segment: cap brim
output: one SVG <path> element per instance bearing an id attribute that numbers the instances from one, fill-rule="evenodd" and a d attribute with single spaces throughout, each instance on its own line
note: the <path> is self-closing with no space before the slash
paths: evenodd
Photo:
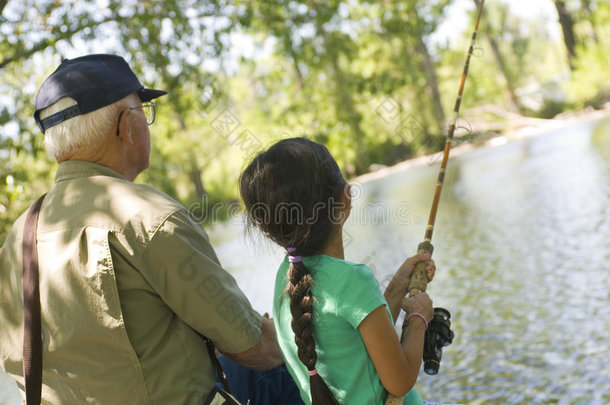
<path id="1" fill-rule="evenodd" d="M 137 93 L 139 97 L 142 102 L 146 102 L 159 97 L 167 94 L 167 91 L 144 88 L 137 92 Z"/>

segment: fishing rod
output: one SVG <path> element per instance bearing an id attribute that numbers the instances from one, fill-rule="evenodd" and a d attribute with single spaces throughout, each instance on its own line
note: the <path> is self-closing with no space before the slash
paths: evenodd
<path id="1" fill-rule="evenodd" d="M 468 74 L 470 59 L 473 54 L 478 30 L 485 0 L 481 0 L 478 8 L 478 12 L 460 83 L 444 150 L 436 185 L 428 222 L 423 242 L 418 245 L 418 254 L 428 254 L 432 255 L 434 248 L 431 242 L 436 217 L 447 166 L 450 151 L 460 107 L 465 83 Z M 450 312 L 443 308 L 435 308 L 433 321 L 431 321 L 427 331 L 424 346 L 424 371 L 428 374 L 434 375 L 438 373 L 443 346 L 450 344 L 453 339 L 453 333 L 450 329 Z M 409 296 L 425 291 L 428 283 L 426 271 L 426 262 L 419 262 L 415 267 L 409 285 Z M 389 395 L 385 405 L 395 405 L 403 403 L 403 399 Z"/>
<path id="2" fill-rule="evenodd" d="M 447 138 L 444 149 L 433 200 L 426 230 L 424 240 L 418 247 L 418 254 L 428 253 L 431 255 L 433 251 L 433 247 L 431 242 L 433 231 L 446 171 L 450 151 L 463 94 L 464 86 L 467 76 L 469 68 L 470 59 L 473 53 L 480 20 L 485 0 L 481 0 L 470 45 L 466 59 L 455 104 L 451 122 L 449 126 Z M 425 270 L 426 264 L 421 262 L 416 267 L 413 273 L 409 287 L 409 294 L 412 295 L 417 292 L 426 290 L 427 282 L 427 276 Z"/>

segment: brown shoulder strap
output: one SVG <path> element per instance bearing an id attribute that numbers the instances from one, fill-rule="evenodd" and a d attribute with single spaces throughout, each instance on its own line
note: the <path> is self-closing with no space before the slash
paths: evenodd
<path id="1" fill-rule="evenodd" d="M 23 352 L 23 367 L 25 383 L 26 401 L 28 405 L 39 405 L 41 401 L 42 371 L 42 350 L 41 317 L 39 286 L 38 259 L 36 240 L 37 223 L 41 205 L 45 195 L 43 195 L 29 210 L 26 218 L 22 243 L 23 255 L 23 281 L 24 303 L 24 329 Z"/>
<path id="2" fill-rule="evenodd" d="M 233 394 L 227 377 L 215 353 L 215 346 L 213 342 L 208 338 L 203 335 L 198 333 L 206 344 L 210 358 L 215 369 L 217 375 L 221 383 L 223 384 L 224 388 L 228 393 Z"/>

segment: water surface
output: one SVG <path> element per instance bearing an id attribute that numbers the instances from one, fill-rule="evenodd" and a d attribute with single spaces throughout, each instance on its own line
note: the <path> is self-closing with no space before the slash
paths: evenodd
<path id="1" fill-rule="evenodd" d="M 451 158 L 433 238 L 438 272 L 428 291 L 436 304 L 449 309 L 453 316 L 454 344 L 444 349 L 440 375 L 432 377 L 421 373 L 417 386 L 424 398 L 468 404 L 610 404 L 610 158 L 610 120 L 602 122 L 578 123 L 538 136 L 494 147 L 480 148 Z M 428 163 L 371 182 L 354 184 L 355 200 L 352 215 L 345 229 L 347 260 L 368 263 L 383 287 L 404 257 L 412 255 L 423 238 L 439 164 L 432 158 Z M 214 228 L 213 238 L 222 262 L 234 275 L 260 312 L 271 311 L 273 278 L 283 253 L 269 245 L 244 238 L 239 224 Z"/>

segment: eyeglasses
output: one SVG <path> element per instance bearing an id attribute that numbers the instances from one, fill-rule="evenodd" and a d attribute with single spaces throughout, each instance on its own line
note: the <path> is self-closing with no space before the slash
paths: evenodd
<path id="1" fill-rule="evenodd" d="M 141 108 L 145 114 L 147 125 L 150 125 L 154 122 L 155 118 L 155 106 L 157 106 L 153 103 L 145 103 L 140 106 L 134 107 L 129 107 L 130 110 L 139 109 Z"/>
<path id="2" fill-rule="evenodd" d="M 155 119 L 155 104 L 150 102 L 140 105 L 142 106 L 131 107 L 127 107 L 131 110 L 142 109 L 145 116 L 147 125 L 151 125 Z M 119 126 L 123 111 L 121 111 L 118 118 L 116 135 L 119 136 Z"/>

